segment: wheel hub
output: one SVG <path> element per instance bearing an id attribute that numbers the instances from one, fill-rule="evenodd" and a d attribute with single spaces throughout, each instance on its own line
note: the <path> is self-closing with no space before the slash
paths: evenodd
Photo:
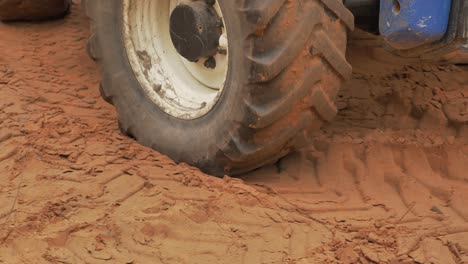
<path id="1" fill-rule="evenodd" d="M 199 59 L 213 56 L 218 52 L 219 40 L 222 34 L 222 20 L 217 14 L 215 8 L 204 1 L 196 1 L 179 5 L 172 11 L 170 18 L 170 33 L 172 42 L 178 53 L 190 62 L 198 62 Z"/>

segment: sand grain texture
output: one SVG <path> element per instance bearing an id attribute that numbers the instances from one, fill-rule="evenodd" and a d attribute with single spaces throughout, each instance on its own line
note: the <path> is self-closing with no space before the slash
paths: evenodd
<path id="1" fill-rule="evenodd" d="M 0 263 L 81 263 L 468 263 L 468 125 L 467 121 L 468 73 L 466 68 L 452 65 L 442 66 L 398 61 L 358 47 L 351 47 L 350 60 L 355 68 L 354 77 L 340 93 L 338 100 L 340 114 L 334 122 L 326 126 L 301 152 L 288 156 L 276 164 L 243 176 L 239 179 L 210 177 L 187 165 L 179 165 L 155 151 L 143 147 L 118 132 L 115 110 L 99 97 L 99 69 L 87 56 L 84 48 L 88 34 L 88 23 L 75 4 L 71 16 L 62 21 L 37 24 L 0 24 L 0 178 Z"/>

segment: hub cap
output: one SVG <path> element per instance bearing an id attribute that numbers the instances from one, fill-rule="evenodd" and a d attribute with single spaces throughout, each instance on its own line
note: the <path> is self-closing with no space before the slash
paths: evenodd
<path id="1" fill-rule="evenodd" d="M 178 53 L 190 62 L 195 62 L 204 57 L 208 58 L 215 55 L 218 52 L 219 40 L 222 34 L 222 22 L 213 7 L 202 1 L 190 2 L 192 3 L 178 5 L 172 12 L 170 20 L 170 27 L 171 39 Z"/>
<path id="2" fill-rule="evenodd" d="M 228 68 L 229 53 L 227 32 L 220 7 L 215 1 L 213 5 L 208 4 L 204 1 L 196 1 L 192 2 L 173 0 L 123 0 L 123 24 L 124 42 L 129 61 L 136 76 L 141 86 L 149 98 L 168 114 L 179 119 L 191 120 L 199 118 L 210 112 L 218 101 L 223 90 Z"/>

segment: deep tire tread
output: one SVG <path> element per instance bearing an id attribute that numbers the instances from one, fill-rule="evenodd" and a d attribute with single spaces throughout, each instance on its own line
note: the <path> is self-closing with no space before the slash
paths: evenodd
<path id="1" fill-rule="evenodd" d="M 270 21 L 261 20 L 265 25 L 257 24 L 259 28 L 253 31 L 255 38 L 262 38 L 262 42 L 270 42 L 280 44 L 276 49 L 249 56 L 251 61 L 254 74 L 250 80 L 252 84 L 262 85 L 272 93 L 271 89 L 281 90 L 284 86 L 284 80 L 295 74 L 294 70 L 298 67 L 295 60 L 298 56 L 302 56 L 312 50 L 311 59 L 314 63 L 309 72 L 301 83 L 290 88 L 287 94 L 282 93 L 278 98 L 262 103 L 263 99 L 252 96 L 244 100 L 246 105 L 252 113 L 252 118 L 249 124 L 253 138 L 259 134 L 272 136 L 265 138 L 258 144 L 251 140 L 247 141 L 239 135 L 232 135 L 231 150 L 225 153 L 233 164 L 229 171 L 234 174 L 256 168 L 256 164 L 266 156 L 287 149 L 292 150 L 296 148 L 294 138 L 298 136 L 314 122 L 331 121 L 337 113 L 337 108 L 333 101 L 339 88 L 329 89 L 333 95 L 323 89 L 321 80 L 327 72 L 326 68 L 331 69 L 332 74 L 328 73 L 330 78 L 338 79 L 342 82 L 350 78 L 352 73 L 352 68 L 345 58 L 345 50 L 339 49 L 323 29 L 324 24 L 337 19 L 343 24 L 343 32 L 354 29 L 354 18 L 339 0 L 325 0 L 310 4 L 310 15 L 306 18 L 297 18 L 298 25 L 294 27 L 294 32 L 289 32 L 290 36 L 295 36 L 285 41 L 278 41 L 276 32 L 268 30 L 273 20 L 278 18 L 281 8 L 275 13 L 269 13 L 261 18 L 269 17 Z M 323 18 L 329 12 L 324 12 L 323 5 L 337 16 L 328 20 Z M 279 6 L 284 7 L 285 1 L 270 1 L 277 3 L 274 9 Z M 267 163 L 273 163 L 279 158 L 273 155 Z M 266 93 L 258 92 L 256 96 L 263 97 Z M 308 41 L 311 41 L 311 46 L 307 48 Z M 309 37 L 301 39 L 301 34 Z M 304 105 L 303 98 L 308 98 Z M 302 21 L 309 21 L 308 25 Z M 298 119 L 298 122 L 290 122 Z"/>

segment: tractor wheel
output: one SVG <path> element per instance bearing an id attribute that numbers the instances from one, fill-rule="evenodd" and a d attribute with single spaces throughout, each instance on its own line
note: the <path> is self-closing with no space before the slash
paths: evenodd
<path id="1" fill-rule="evenodd" d="M 71 5 L 71 0 L 0 0 L 0 21 L 34 20 L 41 20 L 59 18 L 67 14 Z"/>
<path id="2" fill-rule="evenodd" d="M 334 117 L 337 111 L 334 101 L 341 84 L 351 76 L 352 68 L 345 58 L 347 31 L 353 29 L 354 18 L 340 0 L 245 0 L 211 0 L 184 2 L 176 0 L 84 0 L 84 8 L 92 23 L 92 36 L 89 41 L 88 52 L 102 66 L 101 96 L 116 107 L 121 130 L 142 144 L 169 156 L 177 162 L 186 162 L 214 175 L 233 175 L 246 172 L 274 162 L 302 146 L 312 132 Z"/>

